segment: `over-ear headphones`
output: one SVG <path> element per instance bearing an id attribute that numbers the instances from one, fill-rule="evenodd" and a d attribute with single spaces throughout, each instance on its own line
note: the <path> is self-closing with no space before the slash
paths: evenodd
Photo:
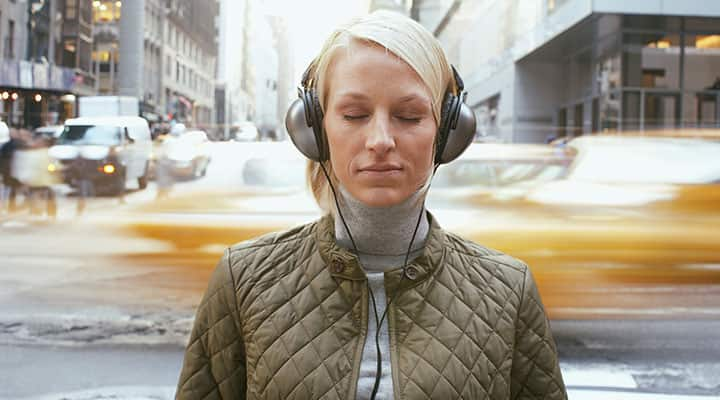
<path id="1" fill-rule="evenodd" d="M 292 141 L 302 154 L 314 161 L 323 162 L 329 160 L 329 151 L 323 127 L 323 112 L 314 85 L 310 81 L 315 62 L 312 62 L 303 75 L 301 85 L 298 89 L 298 98 L 290 106 L 287 112 L 285 121 L 286 127 Z M 475 134 L 476 124 L 474 113 L 465 103 L 467 94 L 464 90 L 464 83 L 455 68 L 451 66 L 455 82 L 456 94 L 451 90 L 447 90 L 443 99 L 440 124 L 438 128 L 434 161 L 436 165 L 448 163 L 460 156 L 471 143 Z"/>

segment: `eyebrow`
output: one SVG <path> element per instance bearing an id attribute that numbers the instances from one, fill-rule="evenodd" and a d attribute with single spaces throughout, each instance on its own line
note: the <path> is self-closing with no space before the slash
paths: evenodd
<path id="1" fill-rule="evenodd" d="M 369 99 L 369 97 L 359 92 L 344 92 L 337 96 L 338 100 L 350 99 L 355 100 L 365 100 Z"/>
<path id="2" fill-rule="evenodd" d="M 417 94 L 410 94 L 400 98 L 398 101 L 399 103 L 403 103 L 415 101 L 420 101 L 423 103 L 431 103 L 425 98 Z"/>
<path id="3" fill-rule="evenodd" d="M 338 100 L 350 99 L 353 100 L 368 100 L 369 98 L 368 96 L 362 93 L 358 92 L 345 92 L 338 95 Z M 404 96 L 398 99 L 398 103 L 403 103 L 415 101 L 420 101 L 424 103 L 431 103 L 426 98 L 417 94 L 413 93 Z"/>

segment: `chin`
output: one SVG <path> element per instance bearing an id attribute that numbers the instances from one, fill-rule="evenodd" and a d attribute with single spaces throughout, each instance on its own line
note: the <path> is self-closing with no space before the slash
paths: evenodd
<path id="1" fill-rule="evenodd" d="M 412 193 L 401 193 L 394 189 L 388 188 L 384 188 L 380 189 L 374 189 L 364 190 L 360 193 L 352 194 L 355 198 L 367 206 L 380 208 L 385 207 L 390 207 L 401 203 L 410 197 Z"/>

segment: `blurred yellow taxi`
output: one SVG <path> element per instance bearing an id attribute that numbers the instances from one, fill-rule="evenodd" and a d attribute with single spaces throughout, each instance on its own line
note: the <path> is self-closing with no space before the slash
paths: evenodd
<path id="1" fill-rule="evenodd" d="M 524 260 L 532 268 L 548 311 L 553 318 L 720 317 L 720 284 L 720 141 L 659 137 L 586 136 L 573 139 L 566 146 L 475 144 L 458 160 L 438 170 L 428 197 L 428 207 L 446 229 Z M 164 264 L 180 260 L 210 269 L 224 246 L 268 232 L 293 226 L 315 219 L 321 214 L 304 184 L 304 160 L 272 152 L 245 160 L 242 172 L 244 185 L 231 192 L 194 193 L 136 209 L 135 216 L 123 219 L 132 235 L 153 239 L 164 245 L 155 253 L 134 256 Z"/>
<path id="2" fill-rule="evenodd" d="M 459 223 L 452 229 L 482 244 L 499 249 L 527 261 L 537 278 L 546 306 L 554 318 L 603 317 L 661 317 L 665 315 L 718 318 L 720 286 L 720 142 L 707 140 L 655 137 L 586 136 L 572 140 L 566 146 L 576 154 L 564 173 L 542 183 L 511 185 L 491 193 L 469 190 L 465 200 L 470 211 L 463 213 L 462 218 L 473 223 Z"/>

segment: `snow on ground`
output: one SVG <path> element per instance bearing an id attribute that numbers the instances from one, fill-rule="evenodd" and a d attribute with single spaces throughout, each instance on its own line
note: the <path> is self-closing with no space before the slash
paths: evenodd
<path id="1" fill-rule="evenodd" d="M 57 393 L 33 397 L 29 397 L 22 400 L 111 400 L 169 400 L 173 399 L 175 391 L 175 387 L 135 387 L 129 386 L 127 387 L 109 387 L 64 393 Z"/>

